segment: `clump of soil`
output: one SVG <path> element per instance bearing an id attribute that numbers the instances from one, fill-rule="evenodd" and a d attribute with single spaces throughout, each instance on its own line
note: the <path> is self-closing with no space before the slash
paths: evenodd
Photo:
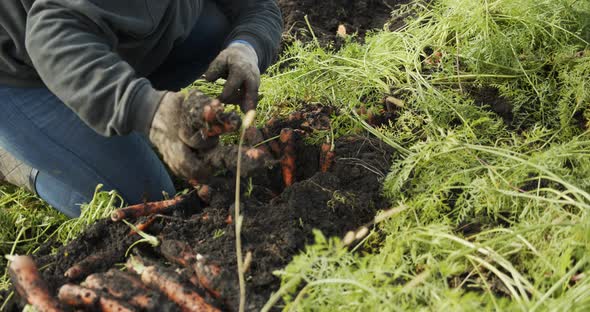
<path id="1" fill-rule="evenodd" d="M 391 12 L 401 4 L 409 3 L 409 0 L 322 0 L 279 0 L 279 4 L 283 12 L 286 33 L 296 36 L 299 39 L 306 41 L 311 38 L 304 18 L 307 14 L 315 34 L 322 43 L 334 42 L 337 38 L 336 34 L 339 26 L 344 24 L 348 34 L 357 33 L 362 39 L 368 30 L 382 28 L 391 18 Z"/>
<path id="2" fill-rule="evenodd" d="M 273 292 L 279 288 L 280 280 L 271 273 L 282 268 L 308 244 L 313 244 L 312 229 L 319 229 L 327 236 L 340 236 L 370 221 L 378 210 L 388 208 L 388 203 L 381 195 L 381 182 L 389 168 L 393 151 L 385 144 L 377 140 L 364 137 L 348 137 L 337 140 L 335 145 L 336 157 L 334 164 L 328 172 L 319 172 L 320 147 L 304 144 L 304 137 L 314 129 L 324 127 L 331 109 L 319 106 L 310 106 L 303 112 L 296 114 L 294 118 L 273 121 L 272 127 L 268 127 L 268 136 L 275 136 L 283 128 L 288 127 L 296 130 L 298 137 L 296 141 L 296 181 L 291 187 L 283 188 L 280 166 L 257 172 L 250 178 L 243 179 L 242 207 L 244 218 L 242 238 L 244 251 L 252 253 L 252 264 L 247 274 L 248 311 L 258 311 Z M 145 231 L 157 236 L 163 241 L 175 240 L 187 243 L 197 253 L 206 257 L 207 261 L 215 264 L 223 270 L 223 299 L 208 298 L 212 304 L 226 310 L 232 311 L 237 309 L 239 298 L 233 219 L 234 178 L 231 173 L 225 173 L 211 183 L 211 200 L 206 204 L 195 197 L 177 209 L 173 215 L 161 217 Z M 43 270 L 43 278 L 48 282 L 50 290 L 55 294 L 60 287 L 69 281 L 64 277 L 64 272 L 87 256 L 101 253 L 110 255 L 105 260 L 91 269 L 93 273 L 104 272 L 125 261 L 125 252 L 139 237 L 129 235 L 129 226 L 103 219 L 87 230 L 82 236 L 53 254 L 48 249 L 36 255 L 36 262 Z M 149 261 L 160 266 L 178 268 L 168 262 L 156 248 L 140 244 L 132 250 Z M 81 279 L 69 282 L 79 283 Z"/>

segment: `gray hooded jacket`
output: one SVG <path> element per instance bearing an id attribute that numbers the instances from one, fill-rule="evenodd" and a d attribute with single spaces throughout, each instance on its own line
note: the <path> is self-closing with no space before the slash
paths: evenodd
<path id="1" fill-rule="evenodd" d="M 228 17 L 233 28 L 227 42 L 240 39 L 247 41 L 253 45 L 258 55 L 261 69 L 266 69 L 275 57 L 282 30 L 282 20 L 276 0 L 0 0 L 0 85 L 19 87 L 47 87 L 78 115 L 83 121 L 100 134 L 107 136 L 127 134 L 132 131 L 147 133 L 163 92 L 154 89 L 145 77 L 162 63 L 175 45 L 184 40 L 199 17 L 204 1 L 215 1 Z"/>

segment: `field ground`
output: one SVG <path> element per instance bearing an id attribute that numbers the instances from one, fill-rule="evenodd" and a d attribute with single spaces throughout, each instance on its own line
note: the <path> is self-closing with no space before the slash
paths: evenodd
<path id="1" fill-rule="evenodd" d="M 235 178 L 231 171 L 218 173 L 205 202 L 190 193 L 172 213 L 157 217 L 145 230 L 162 244 L 154 248 L 138 235 L 129 235 L 130 226 L 108 220 L 118 195 L 99 191 L 80 219 L 67 220 L 24 192 L 5 186 L 0 187 L 1 251 L 5 254 L 33 254 L 53 294 L 68 280 L 64 274 L 72 265 L 95 254 L 101 259 L 86 270 L 88 274 L 122 268 L 130 254 L 141 257 L 148 265 L 179 269 L 183 267 L 171 254 L 177 256 L 183 241 L 204 260 L 215 283 L 195 282 L 208 303 L 226 310 L 238 310 L 240 280 L 236 263 L 236 223 L 242 226 L 241 251 L 252 256 L 245 275 L 247 310 L 326 311 L 460 310 L 587 311 L 590 307 L 590 137 L 587 130 L 590 123 L 590 1 L 571 0 L 438 0 L 403 3 L 396 1 L 346 1 L 280 0 L 287 24 L 280 60 L 264 76 L 257 122 L 267 140 L 268 150 L 294 148 L 294 185 L 284 187 L 284 172 L 278 164 L 241 180 L 241 222 L 234 217 Z M 7 275 L 1 280 L 2 310 L 19 310 L 23 305 L 12 293 Z M 334 147 L 335 159 L 329 170 L 321 170 L 325 146 Z M 221 85 L 198 81 L 193 86 L 215 95 Z M 293 140 L 287 143 L 277 140 L 283 129 L 294 129 Z M 224 138 L 226 144 L 236 143 L 235 136 Z M 191 279 L 185 268 L 179 278 Z M 86 276 L 69 278 L 77 284 Z"/>

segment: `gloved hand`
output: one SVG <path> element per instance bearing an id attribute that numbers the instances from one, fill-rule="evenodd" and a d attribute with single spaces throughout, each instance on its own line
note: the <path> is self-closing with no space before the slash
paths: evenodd
<path id="1" fill-rule="evenodd" d="M 198 132 L 194 130 L 203 124 L 200 122 L 204 107 L 209 104 L 212 100 L 198 91 L 194 91 L 197 92 L 194 103 L 191 107 L 185 104 L 186 97 L 182 93 L 168 92 L 162 99 L 153 119 L 149 134 L 149 139 L 163 156 L 164 161 L 175 174 L 188 180 L 199 177 L 207 176 L 209 173 L 206 166 L 200 166 L 200 161 L 195 152 L 191 149 L 194 147 L 205 147 L 208 145 L 215 145 L 215 138 L 209 138 L 199 137 Z M 190 126 L 186 121 L 191 119 L 196 121 L 195 127 Z"/>
<path id="2" fill-rule="evenodd" d="M 213 82 L 220 78 L 226 78 L 226 83 L 219 99 L 224 103 L 240 105 L 243 113 L 256 108 L 258 101 L 258 91 L 260 84 L 260 71 L 258 65 L 258 57 L 253 47 L 245 43 L 238 42 L 234 42 L 221 52 L 211 64 L 205 75 L 205 79 L 210 82 Z"/>
<path id="3" fill-rule="evenodd" d="M 162 155 L 165 162 L 176 175 L 189 181 L 194 179 L 204 184 L 215 171 L 224 168 L 235 172 L 235 165 L 237 154 L 237 146 L 217 146 L 220 134 L 238 130 L 241 125 L 241 119 L 235 112 L 225 113 L 224 108 L 219 100 L 213 100 L 197 90 L 192 90 L 187 97 L 181 93 L 169 92 L 165 94 L 153 119 L 149 134 L 149 138 Z M 255 149 L 245 151 L 243 156 L 244 166 L 240 174 L 244 175 L 265 165 L 267 156 Z"/>

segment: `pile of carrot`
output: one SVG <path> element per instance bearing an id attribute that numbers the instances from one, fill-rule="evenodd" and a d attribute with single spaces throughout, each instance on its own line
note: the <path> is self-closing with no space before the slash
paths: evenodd
<path id="1" fill-rule="evenodd" d="M 103 273 L 91 273 L 82 265 L 78 264 L 68 271 L 70 276 L 86 277 L 80 284 L 67 283 L 59 288 L 57 299 L 52 296 L 46 284 L 42 279 L 35 263 L 31 257 L 25 256 L 6 257 L 10 260 L 9 272 L 14 286 L 21 298 L 41 312 L 55 312 L 74 309 L 110 312 L 152 311 L 173 310 L 175 306 L 182 311 L 197 311 L 216 312 L 221 310 L 207 301 L 222 299 L 222 290 L 220 290 L 222 271 L 220 267 L 207 262 L 204 257 L 198 254 L 186 243 L 172 240 L 165 240 L 160 247 L 161 254 L 172 263 L 184 267 L 181 271 L 155 264 L 148 264 L 138 257 L 130 257 L 126 265 L 128 272 L 112 269 Z M 96 261 L 102 257 L 97 255 L 83 260 L 87 262 Z"/>

